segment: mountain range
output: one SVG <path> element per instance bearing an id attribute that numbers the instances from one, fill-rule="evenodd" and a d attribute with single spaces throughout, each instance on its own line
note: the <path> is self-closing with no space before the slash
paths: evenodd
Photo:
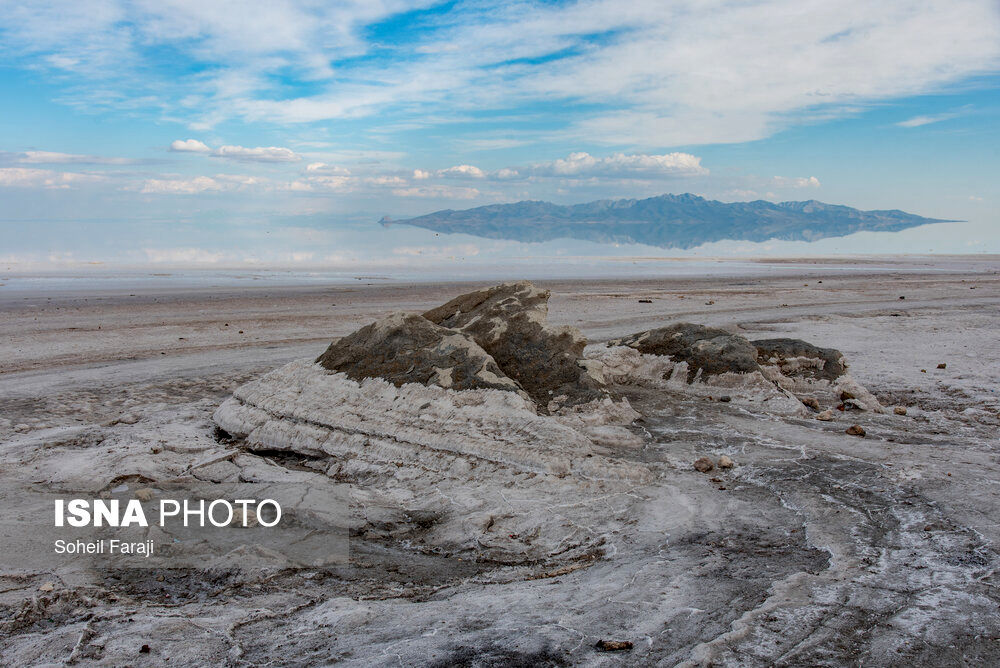
<path id="1" fill-rule="evenodd" d="M 465 210 L 444 210 L 400 221 L 382 220 L 383 224 L 401 223 L 444 233 L 462 233 L 486 238 L 534 242 L 568 238 L 604 243 L 636 243 L 668 248 L 690 248 L 706 243 L 724 240 L 766 241 L 771 239 L 812 241 L 823 238 L 843 236 L 861 231 L 897 231 L 920 225 L 950 221 L 923 217 L 897 210 L 864 211 L 845 206 L 828 204 L 814 200 L 775 203 L 761 200 L 729 203 L 706 199 L 693 194 L 665 195 L 643 199 L 602 200 L 567 206 L 541 201 L 530 201 L 482 206 Z"/>

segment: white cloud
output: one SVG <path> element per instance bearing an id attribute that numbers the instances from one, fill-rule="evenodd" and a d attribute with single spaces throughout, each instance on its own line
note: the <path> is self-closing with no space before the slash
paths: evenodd
<path id="1" fill-rule="evenodd" d="M 546 4 L 460 4 L 426 31 L 416 31 L 392 48 L 393 58 L 357 59 L 382 44 L 367 36 L 371 25 L 431 2 L 394 0 L 317 3 L 306 0 L 285 0 L 235 17 L 231 3 L 178 0 L 162 3 L 104 0 L 98 3 L 26 2 L 4 16 L 4 60 L 76 78 L 65 98 L 88 108 L 150 108 L 207 128 L 234 117 L 249 121 L 306 122 L 356 118 L 396 112 L 415 122 L 453 118 L 474 110 L 501 110 L 516 116 L 519 103 L 534 114 L 538 104 L 558 103 L 565 134 L 595 142 L 659 146 L 756 140 L 797 121 L 848 113 L 870 102 L 937 91 L 1000 68 L 1000 16 L 994 0 L 926 0 L 920 3 L 810 0 L 719 1 L 603 0 Z M 158 75 L 147 59 L 166 45 L 179 61 L 209 65 L 187 75 Z M 308 83 L 309 93 L 290 98 L 288 80 Z M 482 148 L 503 147 L 505 139 L 485 139 Z"/>
<path id="2" fill-rule="evenodd" d="M 300 160 L 299 156 L 290 149 L 282 147 L 259 147 L 251 148 L 239 146 L 224 145 L 212 152 L 212 156 L 242 161 L 257 162 L 294 162 Z"/>
<path id="3" fill-rule="evenodd" d="M 191 195 L 208 192 L 217 192 L 243 190 L 249 187 L 260 186 L 267 187 L 271 184 L 266 180 L 251 176 L 234 174 L 218 174 L 211 177 L 207 176 L 199 176 L 191 178 L 164 178 L 148 179 L 144 181 L 140 189 L 141 194 Z"/>
<path id="4" fill-rule="evenodd" d="M 475 188 L 446 186 L 444 185 L 432 185 L 428 186 L 423 186 L 393 189 L 391 193 L 399 197 L 414 198 L 430 198 L 464 200 L 474 199 L 480 196 L 480 191 Z"/>
<path id="5" fill-rule="evenodd" d="M 794 188 L 798 189 L 805 188 L 817 188 L 821 186 L 820 182 L 815 176 L 805 177 L 791 177 L 775 176 L 771 179 L 773 187 L 784 188 Z"/>
<path id="6" fill-rule="evenodd" d="M 283 147 L 246 147 L 235 145 L 224 145 L 214 149 L 199 140 L 188 139 L 186 140 L 175 140 L 170 145 L 170 150 L 176 152 L 189 152 L 246 162 L 294 162 L 300 160 L 300 156 L 290 149 Z M 306 169 L 314 168 L 319 169 L 327 166 L 323 163 L 314 163 Z"/>
<path id="7" fill-rule="evenodd" d="M 413 180 L 426 180 L 432 177 L 432 173 L 428 171 L 419 169 L 414 169 L 412 173 Z"/>
<path id="8" fill-rule="evenodd" d="M 43 151 L 26 151 L 18 157 L 18 162 L 24 164 L 92 164 L 125 165 L 133 164 L 138 161 L 128 158 L 88 155 Z"/>
<path id="9" fill-rule="evenodd" d="M 321 162 L 315 162 L 307 165 L 306 170 L 307 174 L 312 174 L 338 176 L 350 176 L 351 174 L 350 170 L 346 168 Z"/>
<path id="10" fill-rule="evenodd" d="M 957 111 L 932 115 L 921 115 L 896 123 L 897 126 L 907 128 L 919 127 L 944 121 L 956 118 L 960 115 Z"/>
<path id="11" fill-rule="evenodd" d="M 531 173 L 546 176 L 612 176 L 655 177 L 671 175 L 707 175 L 709 170 L 703 167 L 699 157 L 685 153 L 673 153 L 658 155 L 616 153 L 605 158 L 597 158 L 585 152 L 571 153 L 567 158 L 534 165 Z"/>
<path id="12" fill-rule="evenodd" d="M 472 178 L 481 179 L 486 177 L 486 173 L 481 169 L 476 166 L 465 164 L 450 167 L 442 170 L 438 170 L 437 175 L 441 177 Z"/>
<path id="13" fill-rule="evenodd" d="M 105 181 L 105 177 L 99 174 L 90 174 L 70 172 L 59 172 L 50 170 L 29 168 L 0 168 L 0 187 L 60 189 L 67 189 L 77 185 L 97 183 Z"/>
<path id="14" fill-rule="evenodd" d="M 222 184 L 214 179 L 204 176 L 187 179 L 149 179 L 144 182 L 140 191 L 145 194 L 195 194 L 210 191 L 217 191 L 222 190 Z"/>
<path id="15" fill-rule="evenodd" d="M 170 150 L 176 152 L 210 153 L 211 149 L 206 144 L 198 140 L 192 139 L 185 140 L 175 140 L 170 145 Z"/>

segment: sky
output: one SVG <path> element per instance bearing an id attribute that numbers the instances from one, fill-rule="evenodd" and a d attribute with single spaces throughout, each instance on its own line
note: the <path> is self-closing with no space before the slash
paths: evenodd
<path id="1" fill-rule="evenodd" d="M 849 0 L 746 0 L 527 2 L 340 1 L 116 0 L 0 0 L 0 264 L 5 272 L 79 266 L 292 266 L 333 268 L 437 266 L 450 262 L 501 262 L 516 258 L 812 254 L 1000 252 L 1000 5 L 994 0 L 956 0 L 874 3 Z M 376 223 L 384 216 L 403 218 L 437 210 L 530 199 L 567 203 L 687 192 L 725 201 L 814 199 L 866 209 L 899 209 L 929 217 L 964 221 L 895 233 L 863 234 L 812 243 L 715 243 L 688 251 L 609 247 L 577 242 L 543 245 L 500 242 Z"/>

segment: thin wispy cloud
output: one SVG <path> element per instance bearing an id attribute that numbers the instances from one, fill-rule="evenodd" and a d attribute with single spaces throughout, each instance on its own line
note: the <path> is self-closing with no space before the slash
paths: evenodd
<path id="1" fill-rule="evenodd" d="M 958 112 L 950 112 L 932 115 L 924 115 L 916 116 L 906 120 L 897 123 L 896 126 L 907 128 L 913 128 L 938 123 L 956 118 L 962 115 Z"/>
<path id="2" fill-rule="evenodd" d="M 654 146 L 746 141 L 767 136 L 821 110 L 840 110 L 859 103 L 935 91 L 963 79 L 996 70 L 1000 62 L 1000 18 L 993 0 L 930 0 L 920 4 L 778 0 L 721 3 L 593 0 L 568 4 L 452 5 L 387 0 L 320 4 L 291 0 L 246 12 L 226 2 L 129 3 L 107 0 L 99 3 L 32 3 L 6 12 L 3 52 L 76 82 L 65 98 L 83 106 L 124 105 L 187 120 L 192 127 L 213 127 L 228 119 L 281 124 L 378 117 L 397 122 L 502 111 L 516 117 L 539 103 L 561 102 L 564 112 L 556 131 L 602 143 Z M 181 59 L 169 76 L 159 75 L 150 62 L 162 46 Z M 374 29 L 394 16 L 404 24 L 389 49 Z M 406 31 L 406 21 L 421 21 L 426 30 Z"/>
<path id="3" fill-rule="evenodd" d="M 69 189 L 76 186 L 106 182 L 104 175 L 72 172 L 62 172 L 45 169 L 27 168 L 0 168 L 0 187 L 15 188 Z"/>

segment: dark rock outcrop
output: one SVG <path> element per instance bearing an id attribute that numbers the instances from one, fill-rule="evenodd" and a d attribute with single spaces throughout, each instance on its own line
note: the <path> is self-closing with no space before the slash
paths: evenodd
<path id="1" fill-rule="evenodd" d="M 832 381 L 844 374 L 846 369 L 843 354 L 836 349 L 819 347 L 802 340 L 787 338 L 775 338 L 753 341 L 752 344 L 756 347 L 760 364 L 777 365 L 784 376 L 828 380 Z"/>
<path id="2" fill-rule="evenodd" d="M 562 406 L 581 404 L 607 395 L 603 382 L 588 373 L 583 354 L 586 341 L 579 331 L 570 327 L 553 327 L 546 323 L 549 292 L 520 281 L 462 295 L 422 315 L 398 313 L 371 324 L 346 337 L 333 341 L 317 362 L 328 370 L 343 372 L 352 379 L 382 378 L 398 386 L 408 383 L 435 385 L 456 390 L 487 388 L 514 391 L 532 399 L 541 411 L 546 411 L 551 400 L 562 397 L 557 403 Z"/>
<path id="3" fill-rule="evenodd" d="M 316 361 L 328 370 L 342 372 L 354 380 L 376 377 L 384 379 L 398 386 L 408 383 L 432 384 L 456 390 L 489 388 L 516 391 L 521 390 L 516 382 L 503 373 L 491 356 L 467 336 L 437 325 L 418 315 L 397 313 L 366 326 L 350 335 L 334 341 Z"/>
<path id="4" fill-rule="evenodd" d="M 602 395 L 602 384 L 589 375 L 581 365 L 586 339 L 573 327 L 555 327 L 547 324 L 547 304 L 550 293 L 527 282 L 505 284 L 462 295 L 422 315 L 431 322 L 460 332 L 468 336 L 493 357 L 500 369 L 523 389 L 543 408 L 553 398 L 565 395 L 571 404 L 587 402 Z"/>
<path id="5" fill-rule="evenodd" d="M 699 369 L 703 375 L 718 375 L 726 373 L 750 373 L 760 370 L 757 360 L 757 348 L 746 339 L 723 330 L 690 323 L 679 323 L 669 326 L 638 333 L 610 342 L 609 347 L 615 345 L 632 347 L 642 353 L 669 357 L 676 362 L 686 362 L 688 366 L 688 382 L 694 381 Z"/>

